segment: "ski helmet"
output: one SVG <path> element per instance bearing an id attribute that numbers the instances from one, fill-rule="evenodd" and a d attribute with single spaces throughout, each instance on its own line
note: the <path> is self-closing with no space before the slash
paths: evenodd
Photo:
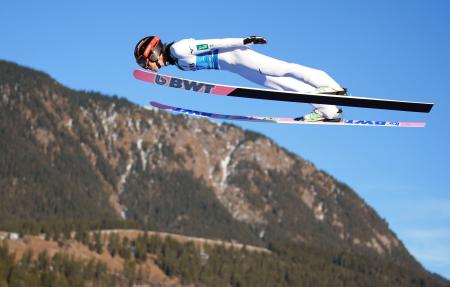
<path id="1" fill-rule="evenodd" d="M 155 63 L 160 68 L 158 61 L 159 56 L 162 52 L 164 46 L 159 37 L 155 36 L 149 36 L 140 40 L 137 44 L 135 48 L 134 55 L 137 63 L 143 68 L 147 68 L 148 64 L 148 61 Z"/>

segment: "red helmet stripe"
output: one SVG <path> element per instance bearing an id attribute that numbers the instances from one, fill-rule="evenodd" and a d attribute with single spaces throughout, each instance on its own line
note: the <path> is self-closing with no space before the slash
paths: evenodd
<path id="1" fill-rule="evenodd" d="M 150 42 L 148 46 L 147 47 L 144 52 L 144 56 L 147 58 L 149 57 L 150 53 L 156 46 L 160 40 L 156 35 Z"/>

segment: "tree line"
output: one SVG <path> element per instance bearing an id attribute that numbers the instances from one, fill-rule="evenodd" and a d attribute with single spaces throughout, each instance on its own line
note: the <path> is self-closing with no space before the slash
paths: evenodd
<path id="1" fill-rule="evenodd" d="M 98 230 L 93 232 L 85 231 L 73 232 L 66 237 L 62 232 L 57 238 L 63 246 L 69 240 L 77 240 L 98 254 L 108 253 L 113 257 L 121 257 L 124 261 L 121 274 L 112 274 L 102 262 L 94 260 L 83 261 L 66 254 L 60 253 L 50 256 L 44 250 L 33 262 L 31 253 L 26 251 L 20 260 L 15 260 L 14 255 L 9 254 L 7 243 L 3 243 L 0 252 L 0 286 L 31 286 L 19 284 L 30 281 L 39 282 L 40 286 L 83 286 L 88 283 L 97 286 L 132 286 L 149 282 L 150 271 L 145 264 L 151 258 L 160 269 L 169 277 L 177 277 L 182 284 L 200 286 L 446 286 L 445 282 L 441 281 L 419 270 L 412 271 L 392 263 L 368 256 L 356 256 L 347 252 L 335 253 L 331 250 L 275 242 L 270 245 L 271 253 L 249 251 L 245 246 L 241 248 L 232 248 L 221 245 L 197 245 L 192 242 L 180 242 L 169 236 L 164 238 L 144 232 L 133 238 L 125 236 L 113 231 L 107 233 Z M 44 236 L 48 240 L 54 240 L 49 236 Z"/>

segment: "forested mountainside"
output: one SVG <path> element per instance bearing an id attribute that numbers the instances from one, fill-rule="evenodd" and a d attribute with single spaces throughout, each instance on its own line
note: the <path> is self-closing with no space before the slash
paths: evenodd
<path id="1" fill-rule="evenodd" d="M 64 229 L 124 228 L 129 227 L 226 240 L 265 247 L 292 263 L 309 265 L 305 258 L 316 258 L 320 262 L 314 272 L 320 273 L 323 266 L 342 268 L 342 272 L 353 272 L 362 278 L 378 277 L 394 282 L 416 285 L 441 282 L 423 269 L 409 253 L 384 220 L 349 187 L 298 156 L 287 151 L 265 136 L 227 124 L 219 124 L 203 119 L 175 116 L 155 110 L 147 110 L 122 98 L 105 96 L 94 92 L 74 91 L 63 86 L 46 74 L 8 62 L 0 62 L 0 229 L 30 233 Z"/>

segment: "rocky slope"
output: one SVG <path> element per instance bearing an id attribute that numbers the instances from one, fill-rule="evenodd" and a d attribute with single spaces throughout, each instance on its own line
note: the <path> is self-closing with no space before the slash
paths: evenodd
<path id="1" fill-rule="evenodd" d="M 155 110 L 146 110 L 121 98 L 104 96 L 98 93 L 74 91 L 64 87 L 45 74 L 0 60 L 0 184 L 1 188 L 0 225 L 5 226 L 16 220 L 42 220 L 59 218 L 108 220 L 133 222 L 142 228 L 210 238 L 219 238 L 267 247 L 276 242 L 287 242 L 318 245 L 328 248 L 369 254 L 419 268 L 416 262 L 386 223 L 350 188 L 296 155 L 284 150 L 267 137 L 227 124 L 218 124 L 207 120 L 173 115 Z"/>

